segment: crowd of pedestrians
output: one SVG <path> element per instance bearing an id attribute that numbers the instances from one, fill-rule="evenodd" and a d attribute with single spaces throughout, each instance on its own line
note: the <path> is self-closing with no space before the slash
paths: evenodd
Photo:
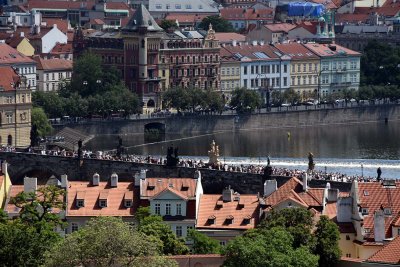
<path id="1" fill-rule="evenodd" d="M 257 174 L 264 174 L 266 166 L 259 164 L 228 164 L 221 162 L 218 164 L 210 164 L 200 159 L 198 160 L 190 158 L 184 158 L 179 160 L 177 167 L 196 168 L 202 169 L 200 168 L 212 169 L 221 171 Z M 119 161 L 147 164 L 167 165 L 167 161 L 166 157 L 154 156 L 145 156 L 126 154 L 119 156 L 114 152 L 82 150 L 82 158 Z M 363 176 L 351 176 L 335 172 L 330 172 L 315 170 L 312 173 L 312 179 L 337 181 L 342 182 L 350 182 L 356 179 L 359 181 L 371 181 L 375 178 Z M 272 176 L 285 176 L 301 178 L 305 172 L 304 170 L 296 169 L 280 168 L 272 166 Z M 78 157 L 78 152 L 74 152 L 63 150 L 34 150 L 30 149 L 29 153 L 37 153 L 42 155 L 46 155 L 70 157 Z M 15 148 L 7 146 L 9 147 L 2 147 L 0 151 L 14 152 Z"/>

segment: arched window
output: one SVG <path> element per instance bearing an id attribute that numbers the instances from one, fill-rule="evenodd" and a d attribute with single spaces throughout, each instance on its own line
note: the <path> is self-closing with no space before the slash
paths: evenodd
<path id="1" fill-rule="evenodd" d="M 12 136 L 10 135 L 8 135 L 8 138 L 7 145 L 10 146 L 12 145 Z"/>
<path id="2" fill-rule="evenodd" d="M 147 105 L 147 107 L 155 107 L 155 103 L 153 99 L 149 99 L 151 100 L 148 100 Z"/>

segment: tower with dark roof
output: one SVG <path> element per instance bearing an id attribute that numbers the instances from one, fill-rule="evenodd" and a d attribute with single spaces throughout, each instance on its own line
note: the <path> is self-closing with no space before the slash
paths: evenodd
<path id="1" fill-rule="evenodd" d="M 126 83 L 131 90 L 136 92 L 141 97 L 144 107 L 151 108 L 155 108 L 155 103 L 159 103 L 160 94 L 158 93 L 159 85 L 161 79 L 158 74 L 158 53 L 160 48 L 161 38 L 164 32 L 147 10 L 143 4 L 136 11 L 126 26 L 122 30 L 122 37 L 124 41 L 125 68 L 124 73 Z"/>

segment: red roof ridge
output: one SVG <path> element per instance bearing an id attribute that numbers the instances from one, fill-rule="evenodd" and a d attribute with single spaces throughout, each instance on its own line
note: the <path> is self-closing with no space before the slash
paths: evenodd
<path id="1" fill-rule="evenodd" d="M 168 187 L 165 188 L 157 194 L 156 194 L 149 199 L 154 199 L 161 195 L 167 191 L 169 191 L 178 196 L 184 199 L 188 199 L 188 197 L 182 194 L 178 191 L 173 188 L 172 188 L 168 186 Z"/>

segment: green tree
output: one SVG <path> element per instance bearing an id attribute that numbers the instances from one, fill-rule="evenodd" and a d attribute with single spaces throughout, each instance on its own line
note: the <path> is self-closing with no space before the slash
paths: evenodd
<path id="1" fill-rule="evenodd" d="M 231 100 L 230 104 L 232 107 L 236 107 L 237 112 L 240 113 L 252 112 L 257 108 L 261 107 L 261 98 L 259 94 L 253 90 L 251 90 L 244 88 L 238 88 L 233 91 Z"/>
<path id="2" fill-rule="evenodd" d="M 165 19 L 161 21 L 160 26 L 162 28 L 166 31 L 170 30 L 171 29 L 175 29 L 179 26 L 176 24 L 177 23 L 171 20 L 167 20 Z"/>
<path id="3" fill-rule="evenodd" d="M 64 99 L 59 96 L 56 92 L 45 92 L 37 91 L 32 93 L 32 102 L 34 107 L 42 107 L 46 114 L 51 118 L 55 118 L 60 117 L 65 115 L 64 104 Z"/>
<path id="4" fill-rule="evenodd" d="M 321 216 L 316 226 L 315 237 L 316 235 L 316 244 L 315 253 L 320 256 L 319 261 L 319 267 L 332 267 L 336 266 L 341 256 L 341 251 L 339 247 L 339 243 L 340 235 L 337 225 L 333 222 L 326 216 Z"/>
<path id="5" fill-rule="evenodd" d="M 32 125 L 35 125 L 37 130 L 38 135 L 43 137 L 44 136 L 50 134 L 52 130 L 52 126 L 50 124 L 47 116 L 43 109 L 39 107 L 34 107 L 33 109 L 32 107 L 31 119 Z"/>
<path id="6" fill-rule="evenodd" d="M 42 266 L 44 259 L 44 255 L 48 249 L 58 242 L 62 238 L 53 229 L 51 225 L 43 226 L 47 223 L 42 223 L 42 231 L 38 232 L 36 227 L 27 224 L 18 219 L 14 220 L 11 220 L 0 223 L 0 267 L 17 267 L 22 266 L 31 267 Z"/>
<path id="7" fill-rule="evenodd" d="M 221 247 L 217 240 L 211 238 L 204 234 L 203 234 L 193 229 L 189 231 L 188 236 L 187 238 L 193 242 L 192 249 L 192 253 L 195 254 L 219 254 L 221 251 Z"/>
<path id="8" fill-rule="evenodd" d="M 120 265 L 123 266 L 147 266 L 156 267 L 169 266 L 167 267 L 177 266 L 177 263 L 160 256 L 157 245 L 149 238 L 144 234 L 139 232 L 132 228 L 120 218 L 110 217 L 98 217 L 89 221 L 86 226 L 75 232 L 69 235 L 46 253 L 46 259 L 45 266 L 104 266 Z"/>
<path id="9" fill-rule="evenodd" d="M 315 248 L 315 239 L 312 234 L 313 222 L 313 215 L 310 211 L 303 208 L 287 208 L 277 211 L 273 210 L 267 215 L 266 220 L 262 222 L 259 226 L 260 230 L 266 229 L 270 229 L 274 227 L 282 227 L 286 229 L 293 237 L 294 241 L 293 243 L 294 247 L 308 246 L 311 248 Z"/>
<path id="10" fill-rule="evenodd" d="M 293 238 L 283 227 L 276 227 L 262 231 L 252 231 L 250 235 L 246 235 L 239 237 L 228 243 L 226 250 L 226 260 L 223 265 L 229 267 L 243 266 L 254 267 L 258 266 L 277 267 L 284 266 L 309 267 L 318 266 L 318 256 L 314 255 L 310 252 L 309 248 L 303 246 L 296 249 L 293 245 Z"/>
<path id="11" fill-rule="evenodd" d="M 208 89 L 210 90 L 205 91 L 205 96 L 204 94 L 205 100 L 204 102 L 206 103 L 205 108 L 209 109 L 212 111 L 218 112 L 222 112 L 225 104 L 221 94 L 218 92 L 212 89 Z"/>
<path id="12" fill-rule="evenodd" d="M 139 227 L 139 231 L 143 233 L 147 236 L 151 236 L 155 238 L 155 240 L 160 240 L 162 243 L 162 251 L 164 255 L 178 255 L 187 254 L 189 251 L 183 240 L 177 237 L 172 231 L 169 226 L 162 221 L 162 216 L 151 215 L 142 219 Z"/>
<path id="13" fill-rule="evenodd" d="M 184 88 L 180 87 L 173 87 L 175 88 L 171 88 L 164 93 L 163 98 L 166 103 L 166 106 L 171 107 L 177 109 L 178 112 L 182 110 L 185 110 L 194 105 L 191 101 L 188 91 Z"/>
<path id="14" fill-rule="evenodd" d="M 225 19 L 219 16 L 213 15 L 215 16 L 211 16 L 205 17 L 199 25 L 198 27 L 201 29 L 206 30 L 210 29 L 209 28 L 210 23 L 211 24 L 213 29 L 217 32 L 233 32 L 235 31 L 231 23 Z"/>
<path id="15" fill-rule="evenodd" d="M 287 103 L 293 104 L 297 102 L 300 102 L 301 97 L 300 96 L 294 89 L 291 88 L 284 91 L 286 92 L 283 93 L 283 97 Z"/>
<path id="16" fill-rule="evenodd" d="M 60 226 L 64 226 L 64 223 L 60 217 L 51 211 L 60 210 L 65 210 L 65 205 L 64 200 L 65 194 L 65 190 L 64 190 L 52 185 L 41 187 L 34 192 L 27 193 L 23 192 L 18 193 L 16 196 L 10 199 L 10 203 L 21 209 L 19 215 L 21 221 L 37 228 L 39 232 L 46 230 L 49 225 L 54 229 Z"/>

